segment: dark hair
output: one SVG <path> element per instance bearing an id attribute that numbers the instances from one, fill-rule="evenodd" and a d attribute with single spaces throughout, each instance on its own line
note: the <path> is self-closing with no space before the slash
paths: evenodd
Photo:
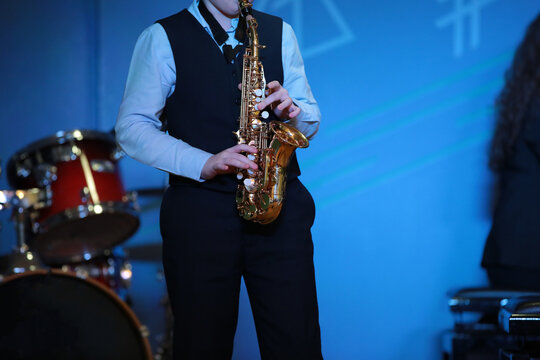
<path id="1" fill-rule="evenodd" d="M 489 164 L 490 168 L 496 171 L 502 170 L 513 152 L 516 140 L 524 124 L 526 112 L 533 96 L 540 88 L 540 13 L 528 27 L 525 37 L 517 49 L 511 66 L 505 76 L 506 83 L 495 104 L 496 110 L 496 126 L 491 145 Z"/>

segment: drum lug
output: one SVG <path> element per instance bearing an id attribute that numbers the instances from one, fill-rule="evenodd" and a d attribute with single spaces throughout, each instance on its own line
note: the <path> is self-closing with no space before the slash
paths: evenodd
<path id="1" fill-rule="evenodd" d="M 141 325 L 139 329 L 139 330 L 141 334 L 144 338 L 148 338 L 150 334 L 150 332 L 147 326 L 143 325 Z"/>
<path id="2" fill-rule="evenodd" d="M 103 173 L 114 173 L 115 171 L 115 165 L 111 161 L 102 159 L 98 159 L 94 160 L 91 160 L 91 167 L 94 172 Z"/>
<path id="3" fill-rule="evenodd" d="M 123 197 L 122 201 L 126 203 L 131 203 L 133 204 L 133 208 L 138 212 L 140 211 L 140 207 L 138 201 L 138 195 L 137 191 L 130 191 L 126 193 L 127 194 Z"/>
<path id="4" fill-rule="evenodd" d="M 38 210 L 49 207 L 52 205 L 52 190 L 50 186 L 51 185 L 46 185 L 44 189 L 30 189 L 26 191 L 28 192 L 32 192 L 35 197 L 36 195 L 36 200 L 32 208 L 35 210 Z"/>
<path id="5" fill-rule="evenodd" d="M 81 200 L 83 203 L 87 203 L 89 198 L 90 192 L 88 187 L 84 187 L 81 189 L 80 196 Z"/>
<path id="6" fill-rule="evenodd" d="M 0 210 L 13 207 L 16 213 L 22 213 L 30 209 L 37 210 L 47 207 L 51 205 L 52 193 L 50 187 L 46 186 L 45 189 L 37 188 L 33 188 L 25 190 L 17 190 L 13 191 L 9 190 L 0 190 Z"/>
<path id="7" fill-rule="evenodd" d="M 83 279 L 87 279 L 89 275 L 88 271 L 81 269 L 77 269 L 76 272 L 76 276 L 79 278 Z"/>
<path id="8" fill-rule="evenodd" d="M 23 164 L 16 162 L 16 173 L 18 177 L 25 178 L 29 177 L 31 173 L 31 162 L 29 159 L 25 159 Z"/>
<path id="9" fill-rule="evenodd" d="M 124 157 L 125 156 L 125 152 L 118 147 L 117 146 L 111 155 L 111 159 L 115 161 L 117 161 Z"/>
<path id="10" fill-rule="evenodd" d="M 78 158 L 78 154 L 81 150 L 71 141 L 56 147 L 51 150 L 52 161 L 60 163 L 61 162 L 67 162 L 76 160 Z"/>
<path id="11" fill-rule="evenodd" d="M 40 226 L 38 222 L 33 222 L 32 225 L 32 230 L 34 234 L 38 234 L 39 232 Z"/>
<path id="12" fill-rule="evenodd" d="M 57 167 L 48 163 L 44 163 L 37 166 L 35 172 L 36 179 L 38 183 L 39 187 L 45 187 L 50 185 L 57 180 Z"/>

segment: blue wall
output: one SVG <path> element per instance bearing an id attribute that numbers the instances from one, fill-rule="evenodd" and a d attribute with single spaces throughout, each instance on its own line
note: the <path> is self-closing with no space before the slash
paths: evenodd
<path id="1" fill-rule="evenodd" d="M 324 353 L 327 359 L 439 359 L 442 332 L 453 324 L 445 303 L 445 292 L 455 287 L 486 284 L 485 276 L 479 265 L 482 248 L 490 223 L 490 195 L 493 179 L 487 168 L 487 146 L 493 126 L 493 100 L 503 85 L 503 75 L 527 25 L 540 10 L 538 0 L 424 0 L 420 1 L 292 0 L 255 0 L 257 8 L 281 16 L 295 27 L 305 59 L 307 73 L 323 114 L 321 129 L 308 150 L 299 151 L 304 181 L 317 201 L 317 217 L 313 232 Z M 188 0 L 145 1 L 141 0 L 92 1 L 88 0 L 13 0 L 0 2 L 0 96 L 1 106 L 0 157 L 3 163 L 22 146 L 61 129 L 86 128 L 109 130 L 113 126 L 123 90 L 132 49 L 139 33 L 156 19 L 171 14 L 189 4 Z M 134 282 L 132 290 L 139 318 L 159 330 L 159 299 L 163 292 L 163 283 L 155 279 L 160 264 L 134 262 Z M 243 291 L 234 359 L 258 359 L 256 340 L 247 298 Z M 164 185 L 165 175 L 126 158 L 122 165 L 127 189 Z M 157 220 L 158 199 L 143 200 L 142 227 L 126 246 L 160 242 Z M 14 243 L 9 214 L 2 213 L 1 251 L 6 253 Z M 0 188 L 7 187 L 5 176 L 1 176 Z"/>

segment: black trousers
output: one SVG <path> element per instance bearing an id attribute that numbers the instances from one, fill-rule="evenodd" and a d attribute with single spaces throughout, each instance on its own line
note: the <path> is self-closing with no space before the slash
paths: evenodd
<path id="1" fill-rule="evenodd" d="M 242 275 L 249 294 L 262 360 L 322 359 L 313 259 L 313 246 L 310 229 L 313 223 L 315 211 L 313 200 L 305 187 L 296 179 L 287 184 L 286 199 L 279 217 L 273 224 L 261 225 L 245 221 L 237 213 L 234 193 L 226 193 L 186 186 L 171 186 L 164 196 L 161 209 L 160 223 L 163 240 L 163 259 L 166 280 L 175 321 L 174 332 L 174 359 L 207 359 L 211 360 L 230 359 L 232 355 L 233 341 L 237 323 L 240 284 Z"/>
<path id="2" fill-rule="evenodd" d="M 540 269 L 536 268 L 524 268 L 509 266 L 488 266 L 486 269 L 489 281 L 492 286 L 500 288 L 527 290 L 531 290 L 540 291 Z"/>

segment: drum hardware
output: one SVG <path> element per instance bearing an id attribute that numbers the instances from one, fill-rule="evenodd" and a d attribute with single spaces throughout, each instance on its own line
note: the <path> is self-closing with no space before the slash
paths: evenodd
<path id="1" fill-rule="evenodd" d="M 38 189 L 18 190 L 12 191 L 6 190 L 0 191 L 0 209 L 6 209 L 13 208 L 12 220 L 14 221 L 17 239 L 15 251 L 14 253 L 0 257 L 0 274 L 4 275 L 22 273 L 28 271 L 35 271 L 43 268 L 43 264 L 36 253 L 30 251 L 27 244 L 29 231 L 30 215 L 29 209 L 41 209 L 50 206 L 50 200 L 51 196 L 49 187 L 44 189 Z"/>
<path id="2" fill-rule="evenodd" d="M 89 197 L 90 192 L 89 191 L 88 187 L 83 187 L 81 190 L 81 195 L 80 193 L 81 199 L 81 200 L 84 204 L 88 203 Z"/>
<path id="3" fill-rule="evenodd" d="M 99 159 L 101 160 L 92 160 L 91 163 L 91 167 L 94 172 L 107 173 L 114 173 L 115 169 L 115 166 L 111 161 L 107 160 Z"/>
<path id="4" fill-rule="evenodd" d="M 1 256 L 0 259 L 0 283 L 3 281 L 4 277 L 13 274 L 18 274 L 26 272 L 30 272 L 46 268 L 40 261 L 38 256 L 34 253 L 29 251 L 24 252 L 16 252 Z"/>
<path id="5" fill-rule="evenodd" d="M 529 297 L 537 299 L 540 304 L 540 292 L 527 290 L 480 288 L 466 288 L 453 293 L 448 302 L 450 310 L 455 315 L 454 327 L 450 337 L 451 345 L 446 351 L 446 358 L 454 360 L 486 359 L 499 359 L 503 351 L 526 350 L 523 346 L 523 338 L 516 337 L 513 333 L 504 330 L 506 314 L 504 310 L 509 308 L 509 304 L 515 304 L 518 299 Z M 534 335 L 540 340 L 540 325 L 540 321 L 536 320 L 538 335 Z M 539 313 L 536 317 L 540 320 L 540 305 L 537 307 Z"/>
<path id="6" fill-rule="evenodd" d="M 46 187 L 43 189 L 35 188 L 24 190 L 0 190 L 0 210 L 12 208 L 16 208 L 18 212 L 25 211 L 32 209 L 37 210 L 42 209 L 51 205 L 51 201 L 52 195 L 50 187 Z"/>
<path id="7" fill-rule="evenodd" d="M 123 251 L 117 248 L 113 250 L 105 250 L 103 254 L 79 263 L 72 263 L 54 267 L 56 269 L 66 272 L 70 272 L 82 279 L 90 278 L 99 282 L 115 292 L 122 300 L 129 304 L 130 302 L 128 291 L 131 285 L 132 273 L 132 264 L 127 260 Z"/>
<path id="8" fill-rule="evenodd" d="M 59 131 L 53 136 L 40 140 L 17 152 L 8 163 L 8 181 L 12 187 L 20 189 L 49 186 L 52 194 L 52 205 L 45 209 L 32 209 L 30 216 L 34 235 L 30 245 L 37 250 L 46 263 L 52 265 L 80 262 L 100 255 L 106 249 L 114 247 L 129 238 L 139 227 L 137 195 L 125 192 L 116 163 L 122 156 L 113 136 L 109 134 L 90 130 Z"/>
<path id="9" fill-rule="evenodd" d="M 150 332 L 147 326 L 143 325 L 142 324 L 139 328 L 139 331 L 144 338 L 148 338 L 150 334 Z"/>
<path id="10" fill-rule="evenodd" d="M 173 339 L 173 332 L 174 324 L 172 312 L 168 296 L 166 294 L 162 299 L 160 304 L 165 310 L 165 332 L 157 335 L 157 339 L 159 343 L 154 359 L 155 360 L 168 360 L 172 359 Z"/>
<path id="11" fill-rule="evenodd" d="M 38 187 L 42 188 L 50 186 L 53 182 L 57 180 L 57 167 L 50 164 L 41 164 L 35 168 L 36 173 L 36 177 L 40 180 L 38 180 Z"/>
<path id="12" fill-rule="evenodd" d="M 120 148 L 118 146 L 112 154 L 111 157 L 114 161 L 117 161 L 121 159 L 126 155 L 125 152 Z"/>

